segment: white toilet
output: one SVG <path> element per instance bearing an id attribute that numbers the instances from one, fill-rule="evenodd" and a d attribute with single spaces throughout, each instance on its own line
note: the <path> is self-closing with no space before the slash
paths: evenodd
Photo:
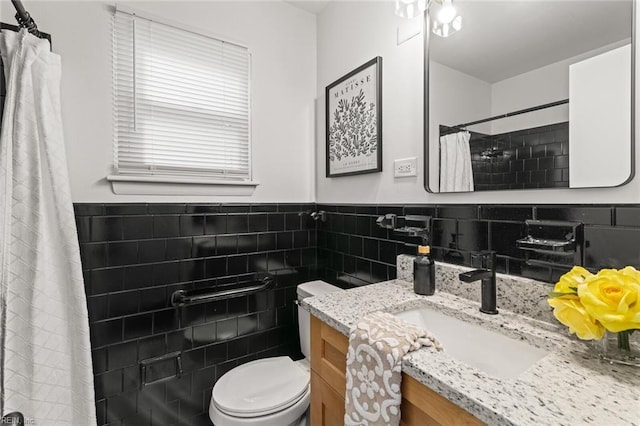
<path id="1" fill-rule="evenodd" d="M 310 401 L 310 313 L 298 306 L 299 333 L 301 348 L 305 358 L 295 362 L 286 356 L 261 359 L 241 365 L 224 374 L 214 385 L 209 410 L 210 418 L 215 426 L 302 426 L 306 424 L 306 414 Z M 313 281 L 298 285 L 297 290 L 298 299 L 319 295 L 342 290 L 323 281 Z"/>

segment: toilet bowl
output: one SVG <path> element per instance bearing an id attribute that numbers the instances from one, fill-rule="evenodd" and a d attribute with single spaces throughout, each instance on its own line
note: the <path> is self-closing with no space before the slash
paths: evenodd
<path id="1" fill-rule="evenodd" d="M 304 418 L 310 403 L 310 317 L 308 312 L 298 306 L 298 313 L 301 349 L 306 359 L 295 361 L 285 356 L 265 358 L 249 362 L 232 369 L 221 377 L 214 386 L 209 409 L 210 418 L 215 426 L 300 426 L 306 424 Z M 298 285 L 297 289 L 298 299 L 339 291 L 340 289 L 322 281 L 313 281 Z"/>

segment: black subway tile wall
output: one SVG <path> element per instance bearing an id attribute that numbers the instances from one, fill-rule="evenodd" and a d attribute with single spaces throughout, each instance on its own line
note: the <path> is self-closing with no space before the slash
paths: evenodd
<path id="1" fill-rule="evenodd" d="M 569 131 L 569 123 L 565 122 L 495 135 L 487 135 L 471 131 L 470 147 L 475 190 L 491 190 L 537 188 L 568 187 L 569 183 L 568 167 Z"/>
<path id="2" fill-rule="evenodd" d="M 419 238 L 398 235 L 375 224 L 378 216 L 386 214 L 432 216 L 430 242 L 436 260 L 475 267 L 473 252 L 490 249 L 498 252 L 498 271 L 553 282 L 570 267 L 528 265 L 525 253 L 516 247 L 516 240 L 526 235 L 525 221 L 529 219 L 578 221 L 584 223 L 584 265 L 593 271 L 606 267 L 640 266 L 640 205 L 432 205 L 236 204 L 76 204 L 75 208 L 88 301 L 99 425 L 210 425 L 207 412 L 212 387 L 218 378 L 233 367 L 256 358 L 277 355 L 300 356 L 295 312 L 296 284 L 319 278 L 345 288 L 396 278 L 396 255 L 415 253 Z M 270 291 L 225 300 L 174 308 L 170 304 L 170 296 L 175 290 L 230 286 L 251 278 L 260 271 L 274 274 L 277 286 Z M 314 221 L 309 213 L 324 210 L 326 221 Z M 182 375 L 175 359 L 181 357 Z M 142 384 L 143 364 L 146 384 Z"/>
<path id="3" fill-rule="evenodd" d="M 89 311 L 96 397 L 99 425 L 209 425 L 208 406 L 213 385 L 222 374 L 237 365 L 258 358 L 277 355 L 300 356 L 294 303 L 297 284 L 317 277 L 315 223 L 308 215 L 316 206 L 312 204 L 135 204 L 76 204 L 75 208 Z M 253 279 L 264 271 L 275 277 L 275 287 L 269 291 L 218 301 L 175 308 L 170 305 L 171 294 L 177 290 L 226 287 Z M 182 375 L 178 372 L 176 354 L 181 357 Z"/>
<path id="4" fill-rule="evenodd" d="M 473 267 L 473 252 L 490 249 L 497 251 L 499 272 L 528 277 L 552 283 L 571 266 L 564 265 L 541 266 L 528 264 L 525 252 L 516 246 L 516 240 L 526 236 L 525 221 L 529 219 L 573 221 L 584 223 L 584 257 L 582 264 L 594 272 L 602 268 L 632 265 L 640 267 L 640 205 L 635 205 L 400 205 L 320 205 L 316 208 L 327 212 L 327 222 L 318 222 L 318 265 L 320 278 L 343 287 L 363 285 L 396 277 L 396 255 L 402 253 L 414 254 L 420 239 L 402 236 L 376 226 L 377 216 L 392 213 L 398 215 L 426 215 L 432 217 L 430 240 L 434 259 Z"/>

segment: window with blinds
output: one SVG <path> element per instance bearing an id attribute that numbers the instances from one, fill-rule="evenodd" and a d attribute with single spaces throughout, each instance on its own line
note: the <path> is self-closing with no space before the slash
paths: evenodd
<path id="1" fill-rule="evenodd" d="M 247 181 L 251 179 L 250 144 L 250 58 L 248 48 L 147 19 L 117 10 L 114 16 L 113 27 L 113 45 L 115 168 L 118 175 L 142 176 L 147 175 L 218 181 Z"/>

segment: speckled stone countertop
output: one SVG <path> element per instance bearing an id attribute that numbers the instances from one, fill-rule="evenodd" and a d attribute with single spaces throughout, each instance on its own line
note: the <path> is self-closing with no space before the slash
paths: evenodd
<path id="1" fill-rule="evenodd" d="M 420 306 L 426 306 L 466 321 L 475 323 L 549 351 L 547 355 L 515 379 L 498 379 L 451 357 L 446 353 L 424 348 L 409 354 L 403 359 L 403 371 L 490 425 L 565 425 L 588 424 L 601 426 L 640 425 L 640 368 L 603 363 L 592 354 L 588 344 L 567 336 L 562 326 L 551 321 L 543 296 L 550 289 L 548 284 L 506 276 L 498 276 L 498 299 L 499 315 L 485 315 L 478 311 L 479 303 L 471 299 L 479 296 L 473 287 L 462 297 L 451 293 L 464 293 L 468 287 L 461 287 L 456 272 L 470 269 L 438 263 L 437 283 L 441 289 L 435 295 L 426 297 L 415 294 L 411 283 L 400 279 L 304 299 L 301 305 L 313 314 L 347 336 L 353 323 L 367 313 L 377 311 L 398 312 Z M 413 279 L 407 275 L 408 258 L 399 257 L 398 262 L 398 278 Z M 521 284 L 527 289 L 517 290 Z"/>

